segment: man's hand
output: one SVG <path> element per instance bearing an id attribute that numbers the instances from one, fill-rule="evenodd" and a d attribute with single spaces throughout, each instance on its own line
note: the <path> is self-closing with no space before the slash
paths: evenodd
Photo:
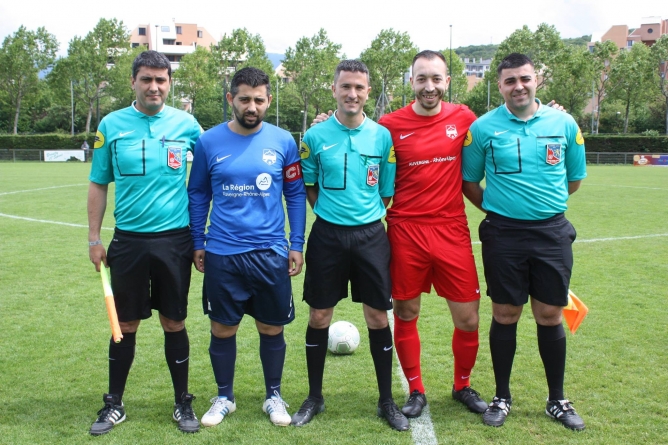
<path id="1" fill-rule="evenodd" d="M 295 276 L 301 273 L 302 267 L 304 262 L 302 252 L 295 251 L 290 249 L 288 259 L 288 268 L 289 276 Z"/>
<path id="2" fill-rule="evenodd" d="M 107 267 L 106 251 L 104 246 L 100 244 L 92 246 L 89 246 L 89 259 L 95 266 L 96 271 L 100 272 L 101 263 L 103 267 Z"/>
<path id="3" fill-rule="evenodd" d="M 321 113 L 316 116 L 313 120 L 310 126 L 313 126 L 319 123 L 321 123 L 325 121 L 331 117 L 334 111 L 330 110 L 329 109 L 328 113 Z"/>
<path id="4" fill-rule="evenodd" d="M 567 111 L 564 107 L 559 104 L 556 103 L 555 100 L 553 100 L 546 104 L 546 106 L 551 107 L 559 111 L 567 112 Z"/>
<path id="5" fill-rule="evenodd" d="M 201 250 L 195 250 L 193 253 L 193 263 L 195 267 L 199 272 L 204 273 L 205 269 L 204 264 L 205 254 L 205 250 L 203 249 L 199 249 Z"/>

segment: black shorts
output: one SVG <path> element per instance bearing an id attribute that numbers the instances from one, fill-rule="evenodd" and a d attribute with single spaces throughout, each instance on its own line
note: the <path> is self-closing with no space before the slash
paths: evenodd
<path id="1" fill-rule="evenodd" d="M 482 253 L 485 277 L 487 284 L 487 294 L 494 303 L 520 306 L 528 302 L 528 295 L 543 303 L 555 306 L 566 306 L 568 299 L 568 292 L 573 263 L 572 244 L 576 237 L 576 232 L 573 226 L 562 214 L 541 221 L 526 221 L 507 218 L 490 212 L 479 226 L 479 235 L 482 245 Z"/>
<path id="2" fill-rule="evenodd" d="M 227 326 L 235 326 L 239 324 L 246 313 L 256 320 L 267 325 L 282 326 L 292 322 L 295 316 L 289 272 L 289 263 L 287 258 L 270 249 L 266 250 L 256 250 L 233 255 L 219 255 L 207 252 L 205 258 L 205 270 L 203 286 L 203 298 L 204 312 L 211 320 Z"/>
<path id="3" fill-rule="evenodd" d="M 388 310 L 392 308 L 391 295 L 391 284 L 389 272 L 390 256 L 390 247 L 384 225 L 379 221 L 359 226 L 344 226 L 332 224 L 318 217 L 312 227 L 308 240 L 305 256 L 306 268 L 304 284 L 304 300 L 314 309 L 329 309 L 348 296 L 348 282 L 350 282 L 352 300 L 379 310 Z"/>
<path id="4" fill-rule="evenodd" d="M 186 317 L 192 264 L 193 244 L 189 228 L 149 234 L 123 231 L 117 228 L 107 251 L 107 260 L 111 270 L 111 280 L 119 321 L 126 322 L 150 318 L 154 308 L 165 317 L 175 321 L 183 321 Z"/>

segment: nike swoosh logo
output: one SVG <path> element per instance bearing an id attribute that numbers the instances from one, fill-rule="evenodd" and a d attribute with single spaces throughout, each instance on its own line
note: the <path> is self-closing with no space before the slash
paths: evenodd
<path id="1" fill-rule="evenodd" d="M 471 375 L 467 376 L 461 376 L 461 379 L 465 380 L 469 378 L 470 376 Z"/>
<path id="2" fill-rule="evenodd" d="M 402 140 L 414 134 L 414 132 L 404 135 L 402 134 L 400 134 L 400 140 Z"/>
<path id="3" fill-rule="evenodd" d="M 276 389 L 280 387 L 280 385 L 276 385 L 278 386 L 270 386 L 271 389 Z"/>
<path id="4" fill-rule="evenodd" d="M 216 160 L 217 158 L 217 162 L 220 162 L 227 158 L 231 156 L 232 155 L 228 155 L 227 156 L 219 157 L 221 158 L 217 157 Z"/>
<path id="5" fill-rule="evenodd" d="M 332 145 L 327 146 L 323 145 L 322 149 L 324 150 L 322 151 L 325 151 L 339 144 L 337 143 Z"/>
<path id="6" fill-rule="evenodd" d="M 307 347 L 316 347 L 319 345 L 315 344 L 308 344 L 308 343 L 304 345 Z"/>
<path id="7" fill-rule="evenodd" d="M 120 137 L 123 137 L 136 131 L 134 130 L 126 132 L 121 132 L 119 133 Z"/>
<path id="8" fill-rule="evenodd" d="M 293 308 L 291 308 L 289 314 L 288 315 L 288 319 L 292 314 Z"/>
<path id="9" fill-rule="evenodd" d="M 418 376 L 415 376 L 410 378 L 407 380 L 412 381 L 418 378 Z"/>
<path id="10" fill-rule="evenodd" d="M 499 132 L 495 131 L 495 136 L 501 135 L 502 134 L 510 130 L 507 130 Z"/>
<path id="11" fill-rule="evenodd" d="M 392 349 L 392 346 L 388 346 L 390 347 L 384 347 L 383 349 L 384 351 L 388 351 Z"/>
<path id="12" fill-rule="evenodd" d="M 480 293 L 480 289 L 476 289 L 476 293 L 479 294 Z"/>
<path id="13" fill-rule="evenodd" d="M 181 364 L 185 362 L 190 358 L 188 356 L 186 359 L 182 360 L 176 360 L 177 365 L 178 364 Z"/>

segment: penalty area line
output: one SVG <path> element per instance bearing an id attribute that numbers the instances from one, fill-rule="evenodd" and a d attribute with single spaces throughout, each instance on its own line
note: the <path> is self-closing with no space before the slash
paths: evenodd
<path id="1" fill-rule="evenodd" d="M 40 188 L 24 190 L 15 191 L 7 192 L 2 192 L 1 191 L 0 196 L 7 195 L 22 193 L 25 193 L 37 191 L 48 190 L 62 188 L 71 187 L 84 186 L 88 184 L 71 184 L 69 185 L 56 186 Z"/>
<path id="2" fill-rule="evenodd" d="M 69 223 L 61 222 L 57 221 L 45 220 L 31 218 L 5 214 L 0 212 L 0 217 L 3 217 L 13 219 L 42 223 L 60 225 L 79 228 L 88 228 L 88 225 Z M 113 228 L 102 227 L 102 230 L 113 230 Z"/>
<path id="3" fill-rule="evenodd" d="M 582 243 L 604 242 L 617 241 L 632 240 L 641 239 L 661 237 L 668 237 L 668 233 L 662 233 L 660 234 L 653 234 L 633 236 L 613 237 L 602 238 L 586 239 L 581 240 L 577 239 L 573 242 L 577 244 Z M 472 245 L 480 245 L 481 243 L 480 241 L 472 242 Z"/>
<path id="4" fill-rule="evenodd" d="M 409 419 L 411 435 L 415 445 L 439 445 L 435 433 L 432 420 L 430 414 L 429 406 L 428 404 L 424 407 L 420 417 Z M 397 362 L 396 374 L 399 376 L 404 393 L 408 396 L 409 394 L 409 388 L 408 383 L 403 373 L 395 348 L 395 354 Z M 393 335 L 394 335 L 394 322 L 393 311 L 389 310 L 387 313 L 390 327 Z M 404 405 L 401 402 L 399 406 Z"/>

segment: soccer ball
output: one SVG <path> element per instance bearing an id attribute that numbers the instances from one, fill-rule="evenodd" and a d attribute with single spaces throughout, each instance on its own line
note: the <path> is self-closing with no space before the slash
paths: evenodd
<path id="1" fill-rule="evenodd" d="M 358 348 L 360 341 L 360 336 L 358 330 L 352 323 L 345 321 L 338 321 L 331 325 L 329 329 L 328 348 L 332 353 L 341 355 L 346 354 L 351 354 Z"/>

